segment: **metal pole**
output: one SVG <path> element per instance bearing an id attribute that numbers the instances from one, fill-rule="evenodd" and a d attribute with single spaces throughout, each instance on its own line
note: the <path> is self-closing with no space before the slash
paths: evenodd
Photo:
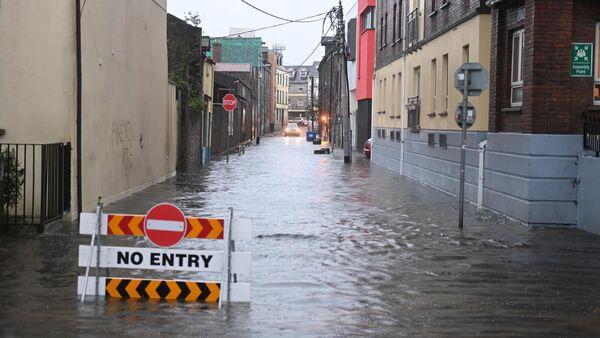
<path id="1" fill-rule="evenodd" d="M 230 207 L 229 210 L 230 210 L 229 223 L 229 229 L 227 239 L 227 300 L 228 304 L 230 302 L 231 286 L 231 249 L 232 237 L 233 215 L 233 208 Z"/>
<path id="2" fill-rule="evenodd" d="M 229 218 L 226 224 L 225 231 L 226 238 L 224 238 L 225 244 L 224 252 L 225 256 L 222 277 L 221 294 L 219 298 L 218 308 L 221 309 L 223 301 L 223 290 L 225 290 L 225 298 L 228 303 L 230 298 L 231 268 L 231 245 L 230 247 L 231 239 L 231 233 L 233 218 L 233 208 L 229 207 Z"/>
<path id="3" fill-rule="evenodd" d="M 92 263 L 93 254 L 93 250 L 95 243 L 96 234 L 97 234 L 100 227 L 101 218 L 102 210 L 102 204 L 98 203 L 96 210 L 97 218 L 97 222 L 96 226 L 92 235 L 90 246 L 90 252 L 88 261 L 88 265 L 86 267 L 85 279 L 83 291 L 81 297 L 81 302 L 84 303 L 88 285 L 90 267 Z"/>
<path id="4" fill-rule="evenodd" d="M 462 104 L 461 125 L 462 123 L 461 143 L 461 152 L 460 175 L 460 184 L 459 207 L 459 228 L 462 229 L 464 225 L 464 208 L 465 178 L 466 156 L 466 150 L 467 122 L 468 97 L 469 75 L 469 70 L 464 68 L 463 102 Z"/>
<path id="5" fill-rule="evenodd" d="M 315 120 L 314 111 L 314 77 L 311 76 L 311 116 L 310 114 L 312 125 L 312 130 L 314 133 L 314 118 Z"/>
<path id="6" fill-rule="evenodd" d="M 98 296 L 99 292 L 100 265 L 101 253 L 101 246 L 102 244 L 100 235 L 97 239 L 96 252 L 96 278 L 95 291 L 95 295 Z M 102 216 L 103 210 L 103 204 L 101 201 L 101 196 L 98 200 L 98 205 L 99 211 L 97 215 L 96 233 L 99 234 L 101 233 Z"/>
<path id="7" fill-rule="evenodd" d="M 229 157 L 230 137 L 230 122 L 231 124 L 230 117 L 231 113 L 228 111 L 226 111 L 227 115 L 227 119 L 226 138 L 226 163 L 230 162 L 229 161 Z"/>

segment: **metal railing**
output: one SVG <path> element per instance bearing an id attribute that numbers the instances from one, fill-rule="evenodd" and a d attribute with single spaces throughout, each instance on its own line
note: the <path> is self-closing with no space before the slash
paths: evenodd
<path id="1" fill-rule="evenodd" d="M 0 145 L 0 224 L 45 224 L 61 218 L 65 211 L 69 210 L 70 204 L 70 157 L 71 149 L 70 144 L 57 143 L 53 144 L 22 144 L 9 143 Z"/>
<path id="2" fill-rule="evenodd" d="M 596 152 L 596 156 L 600 158 L 600 112 L 589 112 L 584 115 L 584 129 L 583 133 L 584 149 L 587 150 Z"/>
<path id="3" fill-rule="evenodd" d="M 407 16 L 406 22 L 407 30 L 406 28 L 407 36 L 406 35 L 408 47 L 412 47 L 417 45 L 420 39 L 419 24 L 419 19 L 420 13 L 418 8 L 410 12 Z"/>

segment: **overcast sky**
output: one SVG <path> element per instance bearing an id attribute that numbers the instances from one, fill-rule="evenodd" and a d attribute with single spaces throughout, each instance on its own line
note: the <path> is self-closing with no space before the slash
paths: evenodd
<path id="1" fill-rule="evenodd" d="M 168 0 L 168 12 L 182 19 L 188 11 L 197 12 L 202 20 L 201 25 L 204 31 L 204 35 L 215 36 L 229 35 L 229 28 L 249 28 L 254 29 L 284 22 L 266 15 L 246 5 L 240 0 Z M 256 37 L 261 37 L 269 48 L 275 43 L 284 45 L 287 49 L 283 52 L 285 65 L 297 65 L 305 59 L 320 41 L 322 29 L 322 22 L 314 22 L 312 23 L 293 23 L 271 29 L 256 32 Z M 255 6 L 281 17 L 292 20 L 298 19 L 327 11 L 337 4 L 339 0 L 245 0 Z M 310 64 L 321 59 L 324 49 L 321 46 L 306 64 Z M 356 0 L 342 0 L 345 14 L 355 5 Z"/>

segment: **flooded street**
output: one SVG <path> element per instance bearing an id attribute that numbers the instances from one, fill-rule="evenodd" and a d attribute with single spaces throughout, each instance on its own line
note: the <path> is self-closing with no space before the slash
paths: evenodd
<path id="1" fill-rule="evenodd" d="M 213 305 L 141 301 L 101 300 L 80 304 L 76 296 L 76 277 L 85 270 L 77 267 L 77 245 L 89 242 L 89 236 L 79 236 L 76 227 L 52 234 L 16 233 L 8 228 L 0 229 L 0 335 L 82 336 L 93 335 L 286 336 L 346 336 L 350 335 L 403 336 L 600 336 L 600 237 L 569 229 L 530 229 L 494 215 L 477 213 L 473 206 L 468 205 L 464 231 L 457 230 L 457 199 L 371 164 L 359 154 L 352 165 L 344 165 L 340 150 L 333 155 L 313 155 L 313 145 L 300 138 L 264 138 L 260 145 L 247 150 L 243 156 L 233 155 L 227 165 L 224 159 L 214 161 L 203 171 L 171 179 L 109 206 L 107 211 L 125 213 L 144 213 L 157 202 L 170 202 L 180 206 L 187 215 L 205 216 L 218 215 L 233 206 L 237 216 L 253 219 L 253 241 L 240 243 L 238 250 L 252 252 L 252 302 L 248 305 L 235 304 L 220 313 Z M 205 248 L 205 242 L 184 242 L 184 248 Z M 142 246 L 132 238 L 120 242 Z"/>

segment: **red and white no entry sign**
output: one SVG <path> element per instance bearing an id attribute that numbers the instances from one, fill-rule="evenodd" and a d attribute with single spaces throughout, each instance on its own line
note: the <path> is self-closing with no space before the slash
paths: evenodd
<path id="1" fill-rule="evenodd" d="M 225 96 L 222 101 L 223 107 L 226 111 L 234 111 L 237 105 L 237 100 L 235 96 L 236 95 L 230 94 L 225 95 Z"/>
<path id="2" fill-rule="evenodd" d="M 186 234 L 187 226 L 187 221 L 183 212 L 177 207 L 171 204 L 163 203 L 155 206 L 149 210 L 144 220 L 144 232 L 146 236 L 154 245 L 165 248 L 173 246 L 179 243 Z"/>

